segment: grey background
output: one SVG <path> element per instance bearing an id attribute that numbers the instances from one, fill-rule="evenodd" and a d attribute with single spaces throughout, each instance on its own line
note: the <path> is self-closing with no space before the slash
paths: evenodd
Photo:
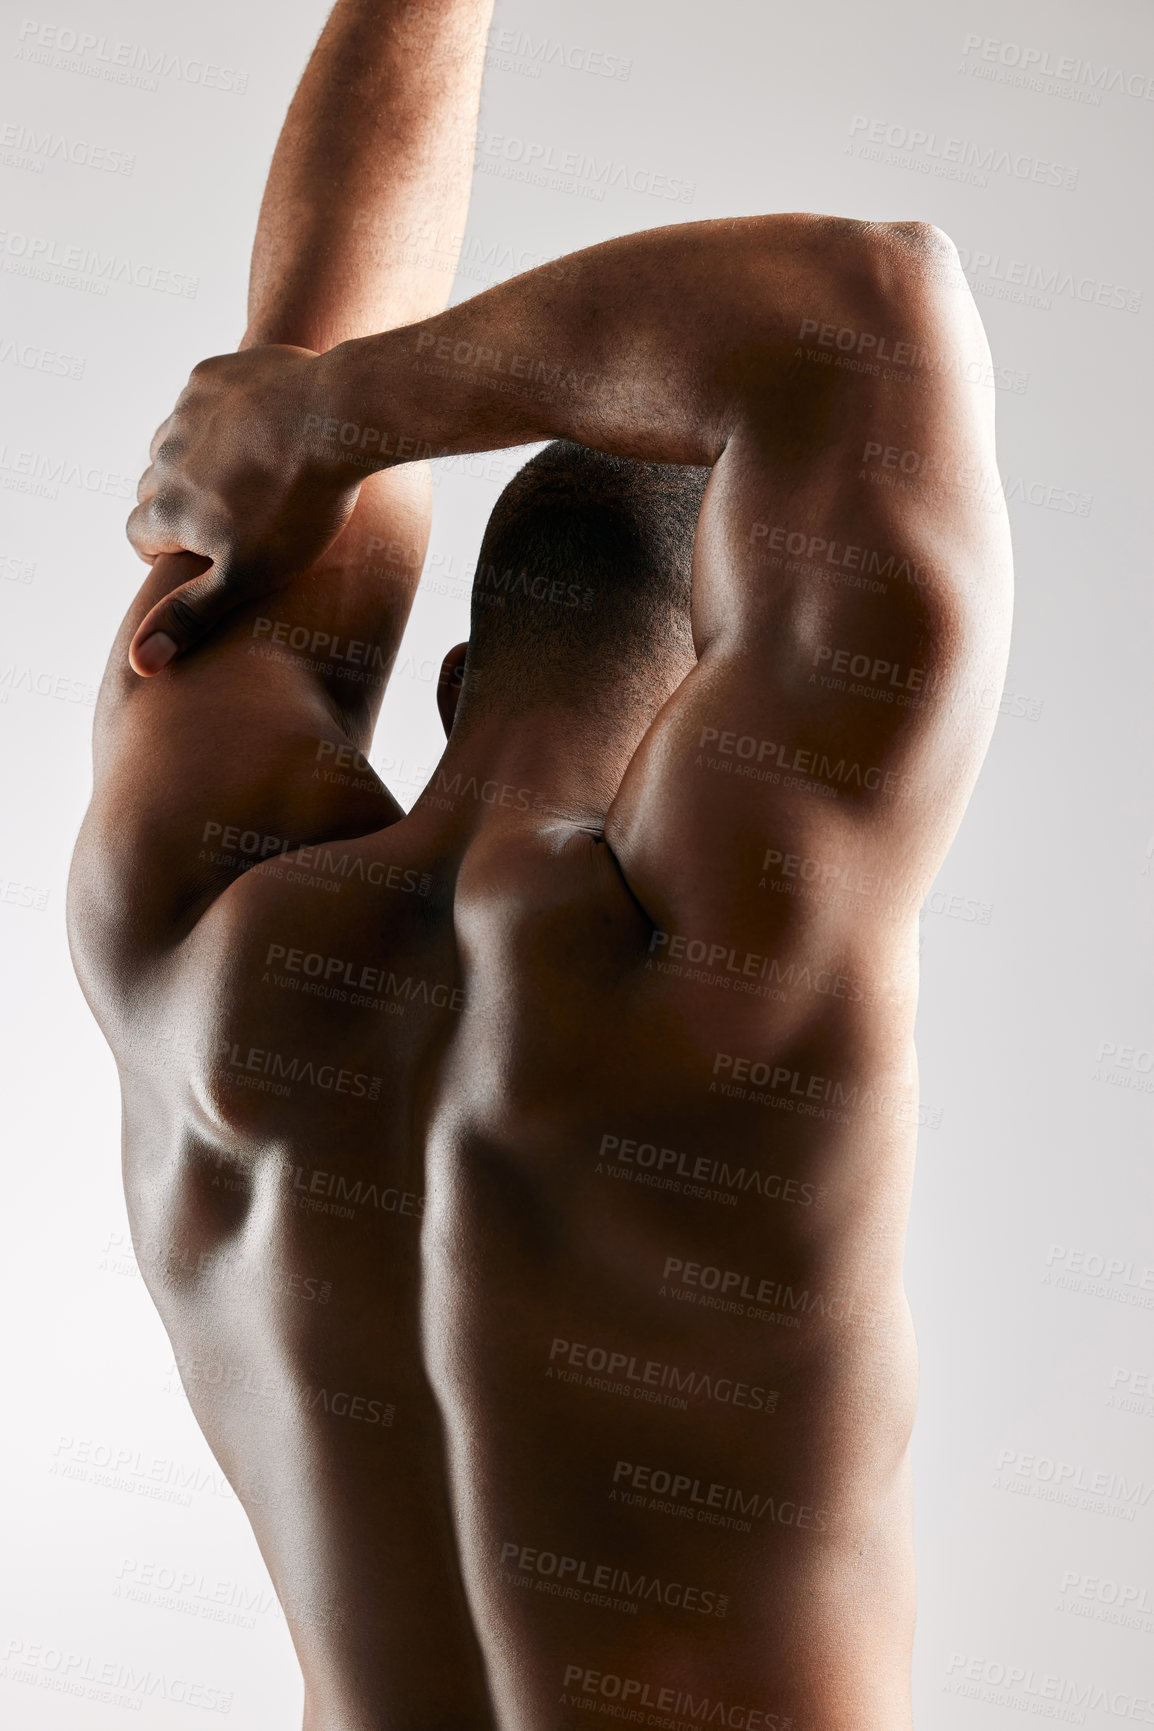
<path id="1" fill-rule="evenodd" d="M 1153 1722 L 1154 1618 L 1154 1294 L 1149 1091 L 1154 1085 L 1150 971 L 1154 919 L 1147 398 L 1154 25 L 1142 0 L 1093 5 L 715 1 L 499 0 L 483 100 L 483 135 L 458 298 L 546 258 L 619 233 L 691 218 L 794 209 L 935 221 L 957 240 L 985 316 L 999 372 L 1000 465 L 1010 503 L 1020 584 L 1014 645 L 999 726 L 975 799 L 922 920 L 924 975 L 919 1031 L 924 1117 L 906 1269 L 923 1362 L 915 1449 L 920 1597 L 914 1700 L 921 1729 L 1011 1725 L 1049 1702 L 1060 1723 Z M 167 1342 L 131 1262 L 118 1173 L 118 1101 L 113 1064 L 72 980 L 62 925 L 66 863 L 88 794 L 91 703 L 115 626 L 141 576 L 121 528 L 150 437 L 194 361 L 239 339 L 251 232 L 276 131 L 325 11 L 319 0 L 115 2 L 0 19 L 1 184 L 0 719 L 3 753 L 0 929 L 11 957 L 3 996 L 6 1130 L 4 1267 L 9 1421 L 0 1432 L 9 1559 L 0 1636 L 0 1691 L 21 1728 L 196 1727 L 231 1694 L 230 1723 L 272 1731 L 299 1713 L 297 1670 L 253 1540 L 185 1406 Z M 465 634 L 468 581 L 481 524 L 515 455 L 449 464 L 438 479 L 433 549 L 372 758 L 407 804 L 439 750 L 432 681 L 443 649 Z M 101 255 L 63 280 L 28 272 L 33 238 Z M 540 186 L 524 174 L 548 152 L 584 155 L 575 174 Z M 176 273 L 187 295 L 132 284 L 127 264 Z M 101 75 L 118 41 L 131 44 L 127 82 Z M 1059 165 L 1065 185 L 1029 178 L 1034 161 Z M 1019 77 L 1026 50 L 1044 70 L 1035 89 Z M 68 29 L 105 39 L 67 54 Z"/>

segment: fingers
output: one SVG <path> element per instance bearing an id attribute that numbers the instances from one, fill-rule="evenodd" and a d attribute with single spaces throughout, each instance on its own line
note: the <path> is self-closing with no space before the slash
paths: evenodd
<path id="1" fill-rule="evenodd" d="M 254 592 L 254 584 L 217 566 L 212 566 L 174 589 L 153 607 L 137 629 L 129 648 L 129 661 L 135 672 L 145 678 L 156 674 L 193 646 Z"/>
<path id="2" fill-rule="evenodd" d="M 172 427 L 174 416 L 170 415 L 160 424 L 153 437 L 149 447 L 149 454 L 150 464 L 154 463 L 159 450 Z"/>
<path id="3" fill-rule="evenodd" d="M 158 506 L 158 496 L 162 479 L 159 460 L 171 428 L 174 416 L 169 416 L 155 432 L 149 448 L 149 465 L 141 476 L 136 489 L 137 506 L 130 515 L 126 527 L 126 535 L 140 559 L 150 562 L 162 553 L 178 550 L 182 544 L 170 533 L 166 533 Z"/>
<path id="4" fill-rule="evenodd" d="M 155 488 L 147 485 L 150 471 L 145 473 L 138 490 L 140 502 L 131 512 L 126 525 L 126 534 L 135 552 L 145 563 L 152 563 L 159 555 L 186 550 L 183 542 L 170 531 L 166 531 L 155 509 Z"/>
<path id="5" fill-rule="evenodd" d="M 190 508 L 190 493 L 166 465 L 163 455 L 142 474 L 137 487 L 137 503 L 126 521 L 126 535 L 139 557 L 149 563 L 164 552 L 189 551 L 208 559 L 217 559 L 222 551 L 218 524 L 211 525 L 217 536 L 215 541 L 203 513 Z"/>

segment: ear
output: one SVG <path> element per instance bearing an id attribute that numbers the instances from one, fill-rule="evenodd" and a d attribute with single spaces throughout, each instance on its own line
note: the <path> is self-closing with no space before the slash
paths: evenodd
<path id="1" fill-rule="evenodd" d="M 450 734 L 455 716 L 464 677 L 464 668 L 468 644 L 463 642 L 454 646 L 446 655 L 443 660 L 437 687 L 437 705 L 446 736 Z"/>

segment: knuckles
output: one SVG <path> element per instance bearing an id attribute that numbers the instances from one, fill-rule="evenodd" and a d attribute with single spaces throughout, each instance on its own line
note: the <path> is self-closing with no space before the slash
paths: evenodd
<path id="1" fill-rule="evenodd" d="M 190 374 L 190 381 L 210 378 L 237 361 L 238 356 L 234 354 L 224 354 L 204 358 L 193 367 Z"/>
<path id="2" fill-rule="evenodd" d="M 312 352 L 281 347 L 262 353 L 252 351 L 207 357 L 195 364 L 170 416 L 156 429 L 149 451 L 150 461 L 137 486 L 137 504 L 125 526 L 131 544 L 147 560 L 175 547 L 195 549 L 204 557 L 211 557 L 221 573 L 240 547 L 262 533 L 276 541 L 277 518 L 292 501 L 283 462 L 279 458 L 280 436 L 290 417 L 283 390 L 286 361 L 298 361 Z M 191 631 L 195 623 L 195 604 L 183 626 Z"/>

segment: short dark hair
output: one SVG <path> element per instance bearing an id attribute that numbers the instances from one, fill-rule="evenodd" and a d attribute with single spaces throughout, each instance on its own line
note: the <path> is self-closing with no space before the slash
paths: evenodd
<path id="1" fill-rule="evenodd" d="M 690 615 L 692 547 L 709 468 L 648 463 L 602 454 L 565 439 L 550 444 L 519 469 L 496 502 L 485 531 L 473 583 L 470 637 L 462 697 L 468 708 L 497 706 L 519 712 L 546 699 L 575 698 L 591 684 L 611 684 L 620 702 L 643 701 L 658 686 L 671 658 L 692 654 Z"/>

